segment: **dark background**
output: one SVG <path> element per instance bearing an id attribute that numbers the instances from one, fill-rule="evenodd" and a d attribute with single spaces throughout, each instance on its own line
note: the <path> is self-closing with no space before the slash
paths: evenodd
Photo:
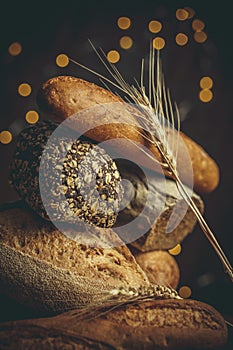
<path id="1" fill-rule="evenodd" d="M 90 74 L 71 64 L 64 68 L 56 67 L 55 57 L 60 53 L 65 53 L 102 73 L 104 71 L 86 40 L 90 38 L 97 47 L 101 46 L 106 51 L 116 49 L 120 52 L 121 58 L 118 67 L 128 81 L 133 82 L 133 77 L 139 78 L 140 59 L 148 54 L 149 40 L 155 36 L 148 32 L 147 25 L 150 20 L 157 19 L 163 23 L 163 29 L 158 35 L 166 38 L 166 45 L 162 52 L 163 63 L 167 84 L 179 106 L 183 117 L 182 130 L 203 146 L 218 163 L 221 171 L 220 185 L 213 193 L 202 196 L 206 206 L 205 215 L 229 259 L 233 262 L 232 243 L 232 186 L 233 172 L 232 164 L 233 124 L 233 87 L 232 13 L 229 7 L 229 1 L 153 1 L 136 2 L 130 1 L 105 1 L 29 2 L 9 2 L 2 5 L 0 26 L 1 40 L 1 81 L 0 130 L 10 130 L 13 134 L 13 141 L 8 145 L 0 145 L 1 180 L 0 185 L 0 202 L 11 201 L 17 197 L 7 182 L 9 162 L 15 146 L 15 142 L 18 132 L 28 124 L 24 121 L 26 110 L 35 109 L 40 113 L 40 119 L 44 119 L 36 104 L 36 93 L 42 83 L 52 76 L 71 74 L 98 83 L 98 79 Z M 188 285 L 192 290 L 192 298 L 204 301 L 212 305 L 220 311 L 226 319 L 233 321 L 232 286 L 219 261 L 200 229 L 196 227 L 194 231 L 182 244 L 182 252 L 177 258 L 181 271 L 181 285 Z M 182 22 L 177 20 L 175 16 L 176 9 L 185 6 L 192 7 L 195 11 L 195 17 L 204 21 L 208 40 L 203 44 L 198 44 L 193 40 L 192 19 Z M 210 103 L 203 103 L 198 99 L 200 78 L 205 75 L 211 76 L 214 81 L 213 91 L 214 97 Z M 118 16 L 129 16 L 133 25 L 126 32 L 118 28 L 116 23 Z M 28 82 L 32 87 L 32 94 L 25 98 L 18 95 L 17 88 L 21 82 Z M 22 53 L 14 58 L 8 54 L 8 46 L 15 41 L 21 42 L 23 49 Z M 133 47 L 127 51 L 120 48 L 119 40 L 122 35 L 130 35 L 134 41 Z M 189 42 L 185 47 L 179 47 L 175 42 L 175 36 L 179 31 L 188 34 Z M 7 319 L 6 312 L 2 303 L 2 319 Z"/>

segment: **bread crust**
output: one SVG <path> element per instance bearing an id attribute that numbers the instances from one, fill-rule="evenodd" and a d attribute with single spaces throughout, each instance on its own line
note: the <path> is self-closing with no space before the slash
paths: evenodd
<path id="1" fill-rule="evenodd" d="M 10 345 L 13 339 L 25 338 L 30 333 L 32 338 L 39 333 L 42 339 L 48 332 L 55 337 L 59 334 L 62 339 L 69 337 L 73 340 L 74 345 L 82 339 L 88 339 L 94 343 L 104 344 L 108 348 L 118 350 L 130 350 L 134 349 L 138 350 L 161 349 L 159 350 L 190 349 L 213 349 L 222 346 L 227 340 L 227 330 L 225 322 L 219 313 L 212 307 L 204 303 L 192 300 L 154 300 L 132 305 L 130 304 L 101 315 L 97 318 L 93 318 L 84 320 L 80 319 L 79 310 L 76 310 L 50 318 L 37 319 L 11 322 L 0 325 L 0 340 L 2 339 Z"/>
<path id="2" fill-rule="evenodd" d="M 13 208 L 0 212 L 0 283 L 3 291 L 9 296 L 24 304 L 44 313 L 59 312 L 103 301 L 109 299 L 109 291 L 118 288 L 128 289 L 132 287 L 136 290 L 142 286 L 149 286 L 149 282 L 144 272 L 136 262 L 129 250 L 111 229 L 105 229 L 103 235 L 110 238 L 119 245 L 114 248 L 91 248 L 70 239 L 62 234 L 50 223 L 43 220 L 27 208 Z M 96 232 L 97 236 L 101 234 L 99 229 L 91 227 L 92 233 Z"/>
<path id="3" fill-rule="evenodd" d="M 49 80 L 43 85 L 38 94 L 38 103 L 41 108 L 54 116 L 60 121 L 65 119 L 77 112 L 84 111 L 94 106 L 110 103 L 119 103 L 119 112 L 125 109 L 125 105 L 120 107 L 122 99 L 108 91 L 94 84 L 75 77 L 67 76 L 59 76 Z M 118 124 L 112 124 L 113 116 L 108 117 L 104 116 L 103 121 L 108 119 L 108 123 L 94 128 L 96 116 L 89 112 L 89 115 L 84 113 L 84 119 L 80 114 L 78 122 L 82 125 L 85 124 L 87 130 L 86 135 L 91 138 L 98 141 L 104 141 L 116 138 L 122 138 L 121 143 L 118 143 L 116 147 L 119 154 L 130 155 L 135 154 L 135 159 L 137 159 L 139 164 L 146 166 L 152 170 L 161 171 L 152 160 L 147 157 L 131 143 L 125 142 L 124 138 L 128 138 L 145 146 L 154 155 L 156 159 L 161 160 L 161 155 L 157 148 L 143 138 L 137 131 L 141 131 L 135 124 L 135 119 L 131 116 L 127 114 L 127 126 L 122 122 L 122 118 L 118 120 Z M 211 192 L 216 188 L 219 182 L 219 169 L 216 163 L 204 150 L 201 146 L 182 133 L 180 133 L 181 138 L 189 152 L 193 169 L 195 191 L 202 193 Z M 184 155 L 185 149 L 181 146 L 178 160 L 178 167 L 180 176 L 185 183 L 189 182 L 190 173 L 187 167 L 187 159 Z M 166 170 L 165 171 L 166 176 L 171 176 Z"/>

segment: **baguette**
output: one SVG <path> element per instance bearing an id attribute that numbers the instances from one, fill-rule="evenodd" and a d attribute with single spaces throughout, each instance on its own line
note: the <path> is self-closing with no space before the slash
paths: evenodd
<path id="1" fill-rule="evenodd" d="M 58 349 L 65 348 L 69 346 L 75 349 L 85 349 L 144 350 L 152 350 L 157 349 L 161 350 L 178 349 L 215 349 L 226 343 L 227 339 L 227 330 L 225 322 L 219 313 L 212 307 L 204 303 L 192 300 L 154 300 L 132 305 L 129 304 L 123 307 L 116 309 L 92 319 L 80 319 L 79 311 L 75 310 L 50 318 L 39 319 L 10 322 L 0 325 L 0 341 L 6 346 L 2 349 L 15 349 L 11 346 L 17 343 L 17 349 L 38 349 L 43 350 L 51 349 L 54 343 Z M 81 338 L 86 347 L 79 346 Z M 94 347 L 93 343 L 100 346 Z"/>
<path id="2" fill-rule="evenodd" d="M 58 312 L 103 302 L 107 300 L 112 290 L 133 288 L 137 290 L 142 287 L 146 288 L 150 285 L 144 272 L 136 262 L 129 250 L 110 229 L 91 228 L 91 235 L 87 229 L 83 232 L 77 232 L 75 240 L 71 240 L 62 234 L 50 223 L 43 220 L 23 205 L 23 203 L 1 211 L 0 220 L 0 284 L 3 292 L 10 297 L 44 314 Z M 80 234 L 90 235 L 90 244 L 97 247 L 92 249 L 87 245 L 79 244 Z M 97 248 L 100 241 L 115 243 L 116 248 Z"/>
<path id="3" fill-rule="evenodd" d="M 153 161 L 147 157 L 131 143 L 125 142 L 124 138 L 128 138 L 143 145 L 152 152 L 156 159 L 162 161 L 160 153 L 156 147 L 146 141 L 137 131 L 141 131 L 135 124 L 135 118 L 127 110 L 119 97 L 104 89 L 92 83 L 70 76 L 61 76 L 50 79 L 43 85 L 38 94 L 38 103 L 41 108 L 47 112 L 54 115 L 57 120 L 61 121 L 76 113 L 98 105 L 110 103 L 115 103 L 116 115 L 104 109 L 101 116 L 104 125 L 94 127 L 96 118 L 95 111 L 90 110 L 82 116 L 80 113 L 77 123 L 77 128 L 85 126 L 86 135 L 94 140 L 101 141 L 117 138 L 123 138 L 117 145 L 117 152 L 126 156 L 131 157 L 133 153 L 139 164 L 146 166 L 153 170 L 159 170 Z M 191 160 L 194 178 L 194 189 L 199 193 L 204 193 L 213 191 L 217 187 L 219 180 L 219 170 L 217 165 L 213 159 L 204 151 L 204 149 L 184 134 L 180 132 L 181 138 L 188 150 Z M 185 150 L 179 138 L 179 148 L 178 163 L 177 165 L 182 179 L 185 183 L 189 183 L 190 170 L 187 166 L 187 158 L 185 155 Z M 170 173 L 165 170 L 165 176 L 171 177 Z M 127 114 L 124 118 L 122 114 Z"/>

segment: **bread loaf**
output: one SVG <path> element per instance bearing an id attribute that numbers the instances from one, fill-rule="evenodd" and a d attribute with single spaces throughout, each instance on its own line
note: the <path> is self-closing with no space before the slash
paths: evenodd
<path id="1" fill-rule="evenodd" d="M 131 157 L 133 153 L 139 164 L 146 166 L 154 170 L 159 170 L 153 161 L 148 158 L 131 143 L 123 141 L 126 137 L 145 146 L 155 157 L 161 161 L 161 155 L 157 148 L 143 138 L 144 137 L 137 132 L 141 131 L 135 124 L 135 119 L 132 114 L 127 112 L 125 106 L 121 104 L 122 100 L 117 96 L 94 84 L 71 76 L 60 76 L 51 79 L 44 84 L 38 94 L 38 104 L 44 110 L 54 115 L 60 121 L 65 119 L 77 112 L 102 104 L 115 103 L 116 114 L 103 108 L 102 116 L 98 115 L 101 120 L 103 125 L 95 127 L 95 121 L 97 117 L 93 111 L 88 112 L 78 118 L 76 128 L 85 126 L 87 136 L 98 141 L 103 141 L 116 138 L 123 138 L 117 145 L 117 151 L 125 156 Z M 219 169 L 215 162 L 198 144 L 182 133 L 180 133 L 181 138 L 188 150 L 192 163 L 194 178 L 194 189 L 201 193 L 210 192 L 215 189 L 219 181 Z M 187 166 L 187 159 L 185 156 L 185 150 L 181 143 L 180 139 L 178 139 L 179 148 L 178 165 L 180 176 L 185 183 L 189 182 L 190 171 Z M 170 174 L 165 170 L 165 175 L 170 176 Z"/>
<path id="2" fill-rule="evenodd" d="M 150 282 L 154 284 L 158 284 L 171 286 L 172 288 L 176 289 L 179 282 L 180 273 L 179 268 L 175 259 L 168 252 L 164 251 L 154 251 L 142 253 L 134 249 L 133 248 L 132 252 L 137 262 L 141 267 L 146 274 Z"/>
<path id="3" fill-rule="evenodd" d="M 50 318 L 39 319 L 10 322 L 0 325 L 0 342 L 4 345 L 3 349 L 12 349 L 13 344 L 17 344 L 17 349 L 38 349 L 42 350 L 54 348 L 54 344 L 59 349 L 65 348 L 82 349 L 89 350 L 87 349 L 142 350 L 148 350 L 161 349 L 159 350 L 180 349 L 214 349 L 223 345 L 227 340 L 227 331 L 225 322 L 219 313 L 213 308 L 206 304 L 192 300 L 154 300 L 132 305 L 130 304 L 103 314 L 96 318 L 81 320 L 78 309 L 76 310 Z"/>
<path id="4" fill-rule="evenodd" d="M 91 231 L 77 232 L 74 240 L 68 238 L 57 230 L 51 223 L 43 220 L 21 204 L 1 211 L 0 220 L 0 285 L 4 293 L 26 305 L 44 313 L 58 312 L 106 301 L 109 297 L 110 291 L 122 288 L 126 290 L 134 287 L 136 291 L 141 287 L 145 288 L 150 285 L 148 279 L 128 249 L 110 229 L 100 229 L 92 227 Z M 91 245 L 97 248 L 91 248 L 87 245 L 79 244 L 80 234 L 85 234 Z M 108 242 L 115 243 L 116 248 L 98 248 L 100 241 Z"/>
<path id="5" fill-rule="evenodd" d="M 137 239 L 131 242 L 132 245 L 143 252 L 157 250 L 163 250 L 172 248 L 183 240 L 193 229 L 196 223 L 196 218 L 192 211 L 188 208 L 178 192 L 175 182 L 169 179 L 167 179 L 164 187 L 164 179 L 158 176 L 153 171 L 145 175 L 136 165 L 130 164 L 125 160 L 117 160 L 117 166 L 121 174 L 121 177 L 129 181 L 125 183 L 124 190 L 123 205 L 126 204 L 123 210 L 119 212 L 115 226 L 121 226 L 125 233 L 132 234 L 132 228 L 127 224 L 139 217 L 139 219 L 134 225 L 134 231 L 144 233 Z M 203 201 L 197 194 L 193 193 L 192 197 L 198 208 L 203 214 L 204 206 Z M 175 224 L 171 227 L 171 231 L 167 232 L 166 231 L 171 214 L 175 218 L 174 223 L 177 219 L 177 227 Z M 150 185 L 150 193 L 148 189 L 148 182 Z M 143 229 L 148 226 L 147 230 Z"/>
<path id="6" fill-rule="evenodd" d="M 30 206 L 34 210 L 44 218 L 49 219 L 53 221 L 70 223 L 75 227 L 81 220 L 93 225 L 104 227 L 112 227 L 115 222 L 119 206 L 119 202 L 122 196 L 121 178 L 115 163 L 103 149 L 89 142 L 82 140 L 73 140 L 67 129 L 62 136 L 59 130 L 60 135 L 51 136 L 58 125 L 50 121 L 43 121 L 27 128 L 22 131 L 19 136 L 17 142 L 17 146 L 11 162 L 10 173 L 10 182 L 20 197 L 26 201 Z"/>

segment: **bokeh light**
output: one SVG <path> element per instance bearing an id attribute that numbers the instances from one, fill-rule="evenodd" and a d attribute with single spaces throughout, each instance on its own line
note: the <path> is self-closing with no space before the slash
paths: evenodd
<path id="1" fill-rule="evenodd" d="M 132 47 L 133 43 L 133 41 L 131 37 L 127 36 L 123 36 L 120 40 L 120 44 L 121 48 L 126 49 L 130 49 Z"/>
<path id="2" fill-rule="evenodd" d="M 13 43 L 9 46 L 8 51 L 10 55 L 15 56 L 19 55 L 22 51 L 22 46 L 19 42 L 15 42 Z"/>
<path id="3" fill-rule="evenodd" d="M 213 81 L 211 77 L 205 76 L 206 77 L 202 77 L 200 81 L 200 87 L 203 89 L 211 89 L 213 86 Z"/>
<path id="4" fill-rule="evenodd" d="M 57 54 L 56 61 L 57 66 L 62 67 L 60 68 L 66 67 L 69 63 L 69 59 L 67 55 L 65 54 L 59 54 L 58 56 Z"/>
<path id="5" fill-rule="evenodd" d="M 130 18 L 126 17 L 119 17 L 117 21 L 118 27 L 123 30 L 124 30 L 128 29 L 131 25 L 131 21 Z"/>
<path id="6" fill-rule="evenodd" d="M 153 39 L 153 47 L 158 50 L 160 50 L 164 48 L 165 44 L 165 40 L 161 37 L 157 37 Z"/>
<path id="7" fill-rule="evenodd" d="M 188 13 L 188 19 L 193 18 L 195 16 L 195 12 L 193 8 L 189 7 L 184 7 L 184 8 Z"/>
<path id="8" fill-rule="evenodd" d="M 199 94 L 199 98 L 202 102 L 206 103 L 211 101 L 213 97 L 213 94 L 211 90 L 207 89 L 202 89 L 204 90 L 201 90 Z"/>
<path id="9" fill-rule="evenodd" d="M 168 250 L 168 251 L 170 254 L 176 256 L 174 255 L 179 255 L 180 254 L 182 249 L 181 250 L 181 246 L 182 245 L 178 244 L 176 246 L 171 249 Z"/>
<path id="10" fill-rule="evenodd" d="M 191 296 L 192 292 L 190 288 L 191 287 L 185 286 L 181 286 L 183 287 L 179 288 L 179 293 L 180 297 L 185 298 L 189 298 Z"/>
<path id="11" fill-rule="evenodd" d="M 186 34 L 182 33 L 178 33 L 176 36 L 175 41 L 176 39 L 176 43 L 180 46 L 183 46 L 187 44 L 188 40 L 188 36 Z"/>
<path id="12" fill-rule="evenodd" d="M 194 19 L 192 23 L 192 27 L 194 31 L 202 31 L 205 27 L 205 26 L 204 22 L 198 19 Z"/>
<path id="13" fill-rule="evenodd" d="M 118 51 L 116 50 L 110 50 L 107 54 L 107 58 L 110 63 L 117 63 L 120 59 L 120 55 Z"/>
<path id="14" fill-rule="evenodd" d="M 189 12 L 187 10 L 183 9 L 177 9 L 176 12 L 176 18 L 181 21 L 183 21 L 187 19 L 188 19 L 189 15 Z"/>
<path id="15" fill-rule="evenodd" d="M 5 130 L 1 132 L 0 135 L 0 142 L 3 144 L 9 144 L 12 140 L 12 136 L 11 132 L 10 132 L 6 130 Z"/>
<path id="16" fill-rule="evenodd" d="M 39 116 L 38 112 L 35 111 L 35 110 L 31 110 L 27 112 L 25 117 L 26 121 L 30 124 L 34 124 L 39 120 Z"/>
<path id="17" fill-rule="evenodd" d="M 153 20 L 149 22 L 148 28 L 151 33 L 157 33 L 161 31 L 162 27 L 162 26 L 161 22 L 160 22 L 156 20 Z"/>
<path id="18" fill-rule="evenodd" d="M 31 86 L 27 83 L 21 83 L 18 87 L 18 91 L 19 95 L 24 96 L 22 97 L 26 97 L 30 95 L 32 90 Z"/>
<path id="19" fill-rule="evenodd" d="M 198 43 L 203 43 L 207 40 L 207 36 L 205 32 L 199 31 L 201 32 L 195 32 L 194 35 L 194 40 Z"/>

